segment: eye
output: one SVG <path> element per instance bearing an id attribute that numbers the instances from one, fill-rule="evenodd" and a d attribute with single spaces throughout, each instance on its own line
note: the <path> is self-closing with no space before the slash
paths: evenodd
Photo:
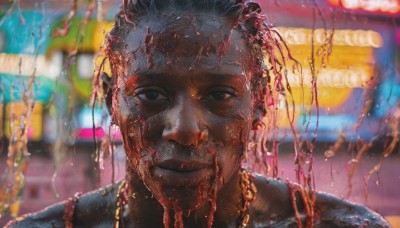
<path id="1" fill-rule="evenodd" d="M 234 96 L 230 93 L 225 91 L 216 91 L 214 92 L 209 93 L 209 98 L 213 99 L 214 100 L 221 101 L 226 100 Z"/>
<path id="2" fill-rule="evenodd" d="M 145 90 L 137 91 L 137 96 L 140 100 L 145 101 L 155 101 L 168 100 L 166 96 L 161 93 L 163 92 L 153 89 L 147 89 L 149 90 Z"/>

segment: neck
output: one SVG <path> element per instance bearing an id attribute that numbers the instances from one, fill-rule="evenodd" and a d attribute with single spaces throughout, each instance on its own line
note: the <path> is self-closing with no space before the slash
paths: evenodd
<path id="1" fill-rule="evenodd" d="M 132 168 L 128 167 L 127 172 L 128 181 L 130 190 L 128 202 L 129 208 L 129 214 L 126 221 L 139 227 L 163 227 L 164 209 L 161 205 L 148 189 L 147 189 L 138 175 Z M 240 178 L 239 170 L 236 170 L 232 176 L 224 186 L 217 194 L 216 201 L 216 210 L 214 214 L 213 226 L 217 227 L 238 226 L 240 223 L 240 209 L 242 206 L 242 192 L 239 184 Z M 190 211 L 186 211 L 175 213 L 174 209 L 167 209 L 167 220 L 169 220 L 169 227 L 174 227 L 174 224 L 179 224 L 180 217 L 180 213 L 182 213 L 182 222 L 185 227 L 207 227 L 208 222 L 208 218 L 210 215 L 211 203 L 207 203 L 200 208 Z"/>

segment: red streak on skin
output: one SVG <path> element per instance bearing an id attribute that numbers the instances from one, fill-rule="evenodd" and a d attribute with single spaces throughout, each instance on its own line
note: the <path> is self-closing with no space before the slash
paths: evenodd
<path id="1" fill-rule="evenodd" d="M 162 203 L 160 200 L 160 202 L 162 205 L 164 210 L 163 219 L 164 228 L 169 228 L 170 221 L 170 217 L 169 208 L 164 204 L 166 203 Z"/>
<path id="2" fill-rule="evenodd" d="M 175 212 L 175 220 L 174 227 L 177 228 L 183 228 L 184 226 L 182 216 L 182 211 L 180 210 L 176 211 Z"/>
<path id="3" fill-rule="evenodd" d="M 145 37 L 144 44 L 145 42 L 145 53 L 147 57 L 148 70 L 149 68 L 150 70 L 153 66 L 153 62 L 151 53 L 150 49 L 152 44 L 153 44 L 153 36 L 150 31 L 150 29 L 151 28 L 147 27 L 147 33 Z"/>
<path id="4" fill-rule="evenodd" d="M 214 171 L 215 177 L 214 182 L 211 189 L 210 190 L 211 199 L 210 204 L 210 210 L 208 220 L 208 228 L 211 228 L 214 220 L 214 215 L 217 207 L 216 203 L 217 199 L 217 195 L 219 172 L 219 168 L 215 151 L 214 152 Z"/>

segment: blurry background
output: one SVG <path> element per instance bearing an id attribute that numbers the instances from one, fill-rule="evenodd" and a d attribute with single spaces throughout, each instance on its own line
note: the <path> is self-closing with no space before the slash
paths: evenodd
<path id="1" fill-rule="evenodd" d="M 14 215 L 32 212 L 72 196 L 76 192 L 86 192 L 124 177 L 125 159 L 118 130 L 112 128 L 109 133 L 109 119 L 100 102 L 92 106 L 92 82 L 101 63 L 103 37 L 112 26 L 113 17 L 122 3 L 116 0 L 28 0 L 0 1 L 0 131 L 1 135 L 0 168 L 0 227 Z M 398 136 L 400 113 L 400 0 L 258 0 L 267 17 L 267 23 L 277 26 L 291 53 L 303 65 L 303 81 L 296 74 L 288 73 L 288 80 L 291 86 L 293 102 L 289 102 L 289 110 L 294 110 L 294 126 L 301 141 L 314 143 L 314 175 L 317 190 L 331 193 L 345 199 L 364 204 L 388 218 L 395 226 L 399 227 L 400 205 L 400 156 L 398 144 Z M 295 180 L 293 153 L 293 133 L 283 103 L 278 111 L 276 138 L 279 152 L 277 175 L 283 179 Z M 310 63 L 315 65 L 316 84 L 312 85 L 313 72 Z M 318 104 L 310 96 L 314 90 L 318 92 Z M 113 148 L 107 145 L 112 141 L 116 144 Z"/>

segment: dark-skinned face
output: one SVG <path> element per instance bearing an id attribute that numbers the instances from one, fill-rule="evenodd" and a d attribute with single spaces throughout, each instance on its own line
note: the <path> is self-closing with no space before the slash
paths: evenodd
<path id="1" fill-rule="evenodd" d="M 252 119 L 252 101 L 250 81 L 251 77 L 251 61 L 249 49 L 244 39 L 228 20 L 209 14 L 189 14 L 177 16 L 172 13 L 162 13 L 161 15 L 147 18 L 139 18 L 136 23 L 136 28 L 130 28 L 123 57 L 128 66 L 118 66 L 120 72 L 115 83 L 113 94 L 113 113 L 123 135 L 124 145 L 129 163 L 139 175 L 144 183 L 163 206 L 180 210 L 193 210 L 207 203 L 211 196 L 212 189 L 220 190 L 233 175 L 237 175 Z"/>

